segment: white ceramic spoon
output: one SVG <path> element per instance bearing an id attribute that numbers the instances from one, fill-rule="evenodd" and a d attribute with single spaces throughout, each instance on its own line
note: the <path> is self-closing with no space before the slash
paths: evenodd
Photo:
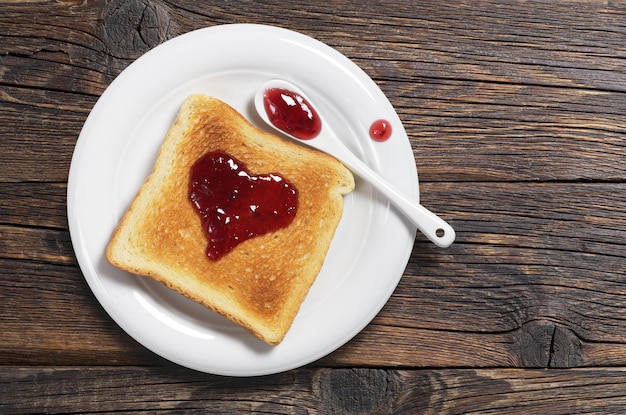
<path id="1" fill-rule="evenodd" d="M 340 141 L 311 101 L 298 87 L 284 80 L 275 79 L 264 83 L 257 91 L 254 98 L 254 103 L 256 110 L 262 119 L 270 126 L 278 131 L 314 148 L 334 156 L 353 172 L 368 182 L 391 201 L 393 205 L 415 224 L 422 233 L 437 246 L 445 248 L 451 245 L 455 239 L 455 231 L 449 224 L 427 209 L 420 204 L 408 198 L 369 167 L 357 157 Z M 314 108 L 321 122 L 321 131 L 315 138 L 302 140 L 274 125 L 270 119 L 265 108 L 264 100 L 265 92 L 274 88 L 285 89 L 301 96 Z"/>

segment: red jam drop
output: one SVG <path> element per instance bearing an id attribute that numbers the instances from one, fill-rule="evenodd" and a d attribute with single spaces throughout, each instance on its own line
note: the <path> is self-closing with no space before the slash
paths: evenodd
<path id="1" fill-rule="evenodd" d="M 207 154 L 196 161 L 190 171 L 189 199 L 200 217 L 203 229 L 208 242 L 206 254 L 211 260 L 217 260 L 244 241 L 266 233 L 272 232 L 289 225 L 295 216 L 298 205 L 298 192 L 294 185 L 276 173 L 252 176 L 243 163 L 223 151 L 215 151 Z"/>
<path id="2" fill-rule="evenodd" d="M 318 136 L 322 127 L 320 118 L 315 110 L 309 102 L 302 96 L 294 92 L 281 88 L 270 88 L 264 92 L 264 107 L 270 121 L 279 129 L 299 139 L 305 140 L 312 139 Z"/>
<path id="3" fill-rule="evenodd" d="M 379 119 L 372 123 L 369 130 L 370 136 L 373 140 L 380 142 L 386 141 L 390 137 L 392 133 L 392 129 L 391 125 L 388 121 L 383 119 Z"/>

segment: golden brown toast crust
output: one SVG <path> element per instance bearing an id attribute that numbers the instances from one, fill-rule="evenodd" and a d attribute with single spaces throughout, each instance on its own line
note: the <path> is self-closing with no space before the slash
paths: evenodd
<path id="1" fill-rule="evenodd" d="M 113 235 L 106 251 L 107 258 L 114 265 L 129 272 L 150 277 L 232 320 L 272 346 L 280 343 L 289 329 L 309 289 L 320 270 L 343 211 L 343 195 L 354 189 L 353 175 L 337 160 L 325 154 L 301 146 L 257 129 L 235 110 L 221 101 L 202 95 L 193 95 L 186 99 L 163 143 L 153 171 L 141 188 Z M 218 261 L 209 260 L 205 255 L 206 241 L 197 215 L 188 199 L 189 174 L 192 164 L 203 155 L 214 150 L 223 150 L 243 162 L 254 175 L 277 172 L 296 186 L 299 197 L 297 215 L 288 227 L 243 242 Z"/>

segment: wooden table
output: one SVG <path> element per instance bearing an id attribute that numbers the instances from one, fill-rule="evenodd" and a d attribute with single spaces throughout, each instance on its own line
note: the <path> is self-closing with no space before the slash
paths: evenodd
<path id="1" fill-rule="evenodd" d="M 534 414 L 613 413 L 626 411 L 626 94 L 626 6 L 620 2 L 588 1 L 321 2 L 314 4 L 293 1 L 237 2 L 176 0 L 50 1 L 5 0 L 0 6 L 0 413 L 172 411 L 205 413 L 356 414 L 418 413 L 435 414 L 478 413 Z M 421 202 L 450 222 L 457 231 L 457 242 L 448 249 L 439 249 L 418 234 L 405 274 L 391 299 L 373 322 L 345 346 L 306 367 L 265 377 L 243 378 L 205 374 L 179 367 L 144 349 L 112 321 L 90 291 L 77 264 L 69 236 L 66 206 L 68 167 L 79 132 L 94 103 L 114 78 L 136 58 L 169 38 L 201 27 L 240 22 L 277 25 L 312 36 L 339 50 L 366 71 L 386 93 L 406 127 L 419 171 Z"/>

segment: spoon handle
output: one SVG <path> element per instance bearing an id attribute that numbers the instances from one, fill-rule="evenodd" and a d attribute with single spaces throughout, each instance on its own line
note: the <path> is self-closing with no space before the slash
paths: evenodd
<path id="1" fill-rule="evenodd" d="M 407 198 L 391 184 L 374 171 L 349 150 L 337 139 L 336 144 L 333 148 L 332 154 L 346 165 L 346 167 L 371 184 L 379 191 L 390 200 L 395 207 L 399 210 L 431 241 L 436 245 L 443 248 L 449 247 L 455 241 L 455 231 L 449 224 L 432 212 L 420 204 Z"/>
<path id="2" fill-rule="evenodd" d="M 433 213 L 415 201 L 410 200 L 352 153 L 326 124 L 322 119 L 321 114 L 317 114 L 321 123 L 321 130 L 318 139 L 302 141 L 312 147 L 332 155 L 344 163 L 347 168 L 371 184 L 392 202 L 401 213 L 411 220 L 424 235 L 437 246 L 446 248 L 452 244 L 455 239 L 455 232 L 450 225 Z M 271 80 L 258 89 L 254 98 L 254 104 L 258 113 L 265 122 L 273 128 L 293 137 L 289 132 L 284 131 L 275 125 L 269 117 L 264 104 L 264 93 L 272 88 L 282 88 L 296 93 L 302 97 L 309 106 L 310 101 L 305 96 L 296 86 L 283 80 Z"/>

